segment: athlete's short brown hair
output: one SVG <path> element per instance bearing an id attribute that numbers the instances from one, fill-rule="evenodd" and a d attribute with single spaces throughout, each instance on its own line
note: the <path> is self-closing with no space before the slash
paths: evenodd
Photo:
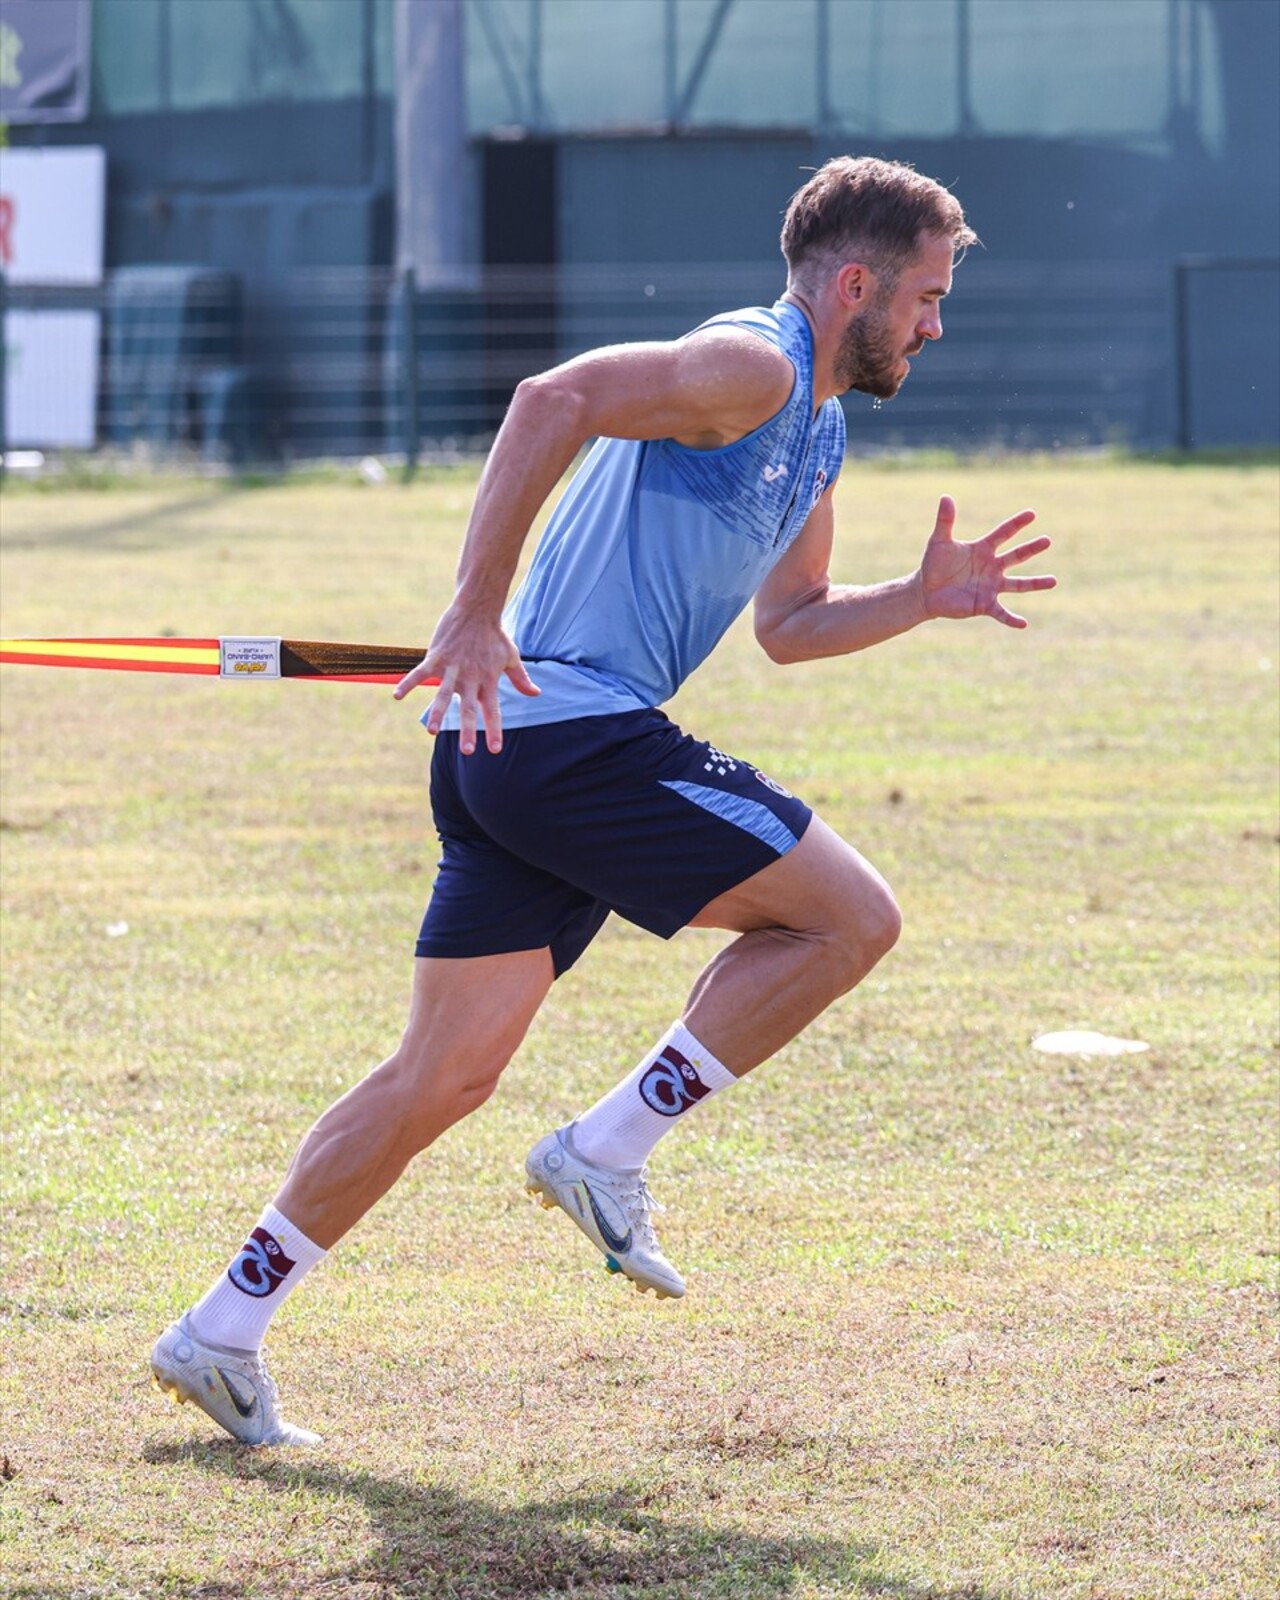
<path id="1" fill-rule="evenodd" d="M 905 164 L 873 158 L 844 156 L 828 160 L 789 201 L 781 236 L 781 247 L 793 280 L 817 284 L 847 260 L 862 259 L 891 285 L 904 268 L 918 255 L 923 235 L 949 236 L 957 253 L 979 241 L 965 220 L 961 204 L 945 187 Z"/>

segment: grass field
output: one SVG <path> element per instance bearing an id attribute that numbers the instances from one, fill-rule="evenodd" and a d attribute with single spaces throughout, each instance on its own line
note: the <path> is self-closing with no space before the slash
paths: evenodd
<path id="1" fill-rule="evenodd" d="M 156 1334 L 238 1247 L 310 1119 L 396 1041 L 434 856 L 425 799 L 426 737 L 385 689 L 3 669 L 3 1262 L 0 1271 L 0 1593 L 6 1596 L 690 1600 L 1263 1600 L 1275 1593 L 1277 1146 L 1277 483 L 1275 469 L 1063 460 L 849 468 L 836 575 L 869 582 L 911 567 L 942 491 L 955 493 L 968 535 L 1027 503 L 1038 507 L 1061 589 L 1028 600 L 1032 631 L 942 623 L 852 660 L 779 671 L 739 627 L 679 698 L 678 718 L 797 789 L 889 875 L 906 913 L 905 938 L 872 979 L 743 1086 L 702 1109 L 659 1149 L 653 1170 L 665 1246 L 691 1282 L 687 1300 L 656 1305 L 608 1277 L 565 1219 L 540 1212 L 522 1194 L 522 1158 L 534 1139 L 613 1081 L 671 1019 L 718 938 L 688 933 L 665 945 L 615 921 L 551 998 L 494 1101 L 444 1139 L 292 1298 L 269 1345 L 290 1416 L 326 1435 L 315 1453 L 243 1452 L 151 1390 L 145 1357 Z M 461 470 L 375 491 L 337 482 L 250 489 L 182 482 L 101 492 L 6 492 L 0 562 L 4 634 L 255 633 L 422 644 L 444 603 L 474 476 Z M 1079 1025 L 1149 1041 L 1149 1053 L 1114 1059 L 1051 1058 L 1029 1048 L 1040 1032 Z"/>

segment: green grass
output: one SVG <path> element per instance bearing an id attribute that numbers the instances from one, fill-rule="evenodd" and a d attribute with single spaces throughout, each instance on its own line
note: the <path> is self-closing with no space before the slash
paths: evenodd
<path id="1" fill-rule="evenodd" d="M 793 785 L 891 877 L 907 916 L 904 940 L 872 978 L 745 1084 L 681 1127 L 654 1160 L 665 1245 L 691 1281 L 686 1301 L 655 1306 L 606 1276 L 568 1225 L 525 1202 L 520 1167 L 531 1140 L 607 1086 L 670 1020 L 719 937 L 689 932 L 666 946 L 616 922 L 553 994 L 493 1102 L 446 1137 L 301 1289 L 273 1329 L 272 1356 L 292 1415 L 327 1436 L 310 1455 L 242 1453 L 150 1390 L 144 1355 L 164 1321 L 207 1286 L 270 1194 L 308 1121 L 396 1041 L 435 855 L 424 798 L 428 739 L 386 690 L 6 668 L 0 680 L 5 1248 L 0 1267 L 0 1592 L 6 1596 L 692 1600 L 1264 1600 L 1274 1577 L 1277 945 L 1277 496 L 1275 466 L 1015 460 L 848 468 L 836 576 L 870 582 L 910 567 L 942 491 L 954 492 L 970 535 L 1026 503 L 1038 507 L 1062 588 L 1028 600 L 1031 632 L 941 623 L 856 659 L 779 671 L 738 627 L 674 708 L 685 723 Z M 258 632 L 423 643 L 445 599 L 475 475 L 461 471 L 372 492 L 332 481 L 256 488 L 188 483 L 4 495 L 0 578 L 5 634 Z M 1149 1040 L 1148 1054 L 1100 1061 L 1047 1057 L 1029 1048 L 1038 1032 L 1078 1025 Z"/>

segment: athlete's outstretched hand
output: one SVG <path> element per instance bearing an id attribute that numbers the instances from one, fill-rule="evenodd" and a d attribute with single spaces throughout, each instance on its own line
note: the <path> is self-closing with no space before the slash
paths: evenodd
<path id="1" fill-rule="evenodd" d="M 1033 511 L 1025 510 L 1003 522 L 983 538 L 968 543 L 954 540 L 955 501 L 945 495 L 940 502 L 936 524 L 926 547 L 921 567 L 922 593 L 929 616 L 937 618 L 966 618 L 985 614 L 1008 626 L 1021 629 L 1028 625 L 1025 618 L 1006 609 L 999 596 L 1004 593 L 1020 593 L 1054 588 L 1058 580 L 1052 576 L 1008 576 L 1008 570 L 1049 549 L 1052 540 L 1040 535 L 1001 555 L 1000 548 L 1036 519 Z"/>
<path id="2" fill-rule="evenodd" d="M 426 725 L 432 736 L 438 733 L 455 693 L 460 702 L 460 750 L 465 756 L 475 752 L 478 720 L 483 716 L 486 746 L 491 753 L 498 753 L 502 746 L 502 727 L 497 686 L 505 673 L 520 693 L 533 697 L 541 692 L 529 677 L 514 643 L 499 625 L 452 606 L 441 617 L 423 661 L 402 679 L 393 693 L 396 700 L 402 699 L 420 684 L 439 685 L 426 715 Z"/>

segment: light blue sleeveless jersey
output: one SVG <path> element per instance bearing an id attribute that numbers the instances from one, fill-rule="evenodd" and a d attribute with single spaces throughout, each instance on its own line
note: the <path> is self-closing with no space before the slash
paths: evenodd
<path id="1" fill-rule="evenodd" d="M 845 450 L 845 423 L 838 401 L 829 399 L 814 418 L 812 335 L 800 309 L 780 301 L 771 308 L 752 308 L 720 315 L 702 326 L 737 325 L 764 338 L 788 356 L 797 373 L 789 401 L 773 418 L 737 442 L 715 450 L 689 449 L 671 440 L 598 439 L 556 506 L 525 581 L 504 612 L 503 623 L 542 692 L 537 698 L 521 696 L 504 677 L 500 693 L 504 726 L 517 727 L 656 706 L 670 698 L 721 639 L 802 528 L 811 510 L 839 473 Z M 444 726 L 458 724 L 456 700 Z"/>

